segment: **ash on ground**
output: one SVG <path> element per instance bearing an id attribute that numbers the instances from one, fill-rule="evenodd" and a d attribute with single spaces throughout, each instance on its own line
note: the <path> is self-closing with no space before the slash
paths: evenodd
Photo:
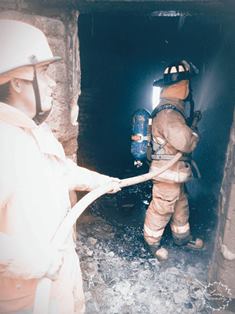
<path id="1" fill-rule="evenodd" d="M 193 252 L 173 245 L 169 230 L 165 232 L 163 246 L 169 250 L 169 259 L 165 262 L 159 262 L 151 256 L 143 240 L 143 226 L 144 212 L 149 201 L 148 196 L 136 203 L 136 191 L 127 190 L 121 193 L 122 205 L 116 196 L 105 196 L 93 204 L 79 220 L 77 228 L 78 233 L 77 242 L 77 251 L 80 258 L 86 301 L 86 314 L 166 314 L 179 313 L 183 314 L 198 313 L 211 313 L 211 309 L 204 295 L 205 291 L 208 268 L 208 249 L 201 252 Z M 133 219 L 138 215 L 139 219 Z"/>

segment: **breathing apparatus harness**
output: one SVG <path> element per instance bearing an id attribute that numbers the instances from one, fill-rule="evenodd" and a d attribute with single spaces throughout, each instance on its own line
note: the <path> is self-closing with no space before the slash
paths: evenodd
<path id="1" fill-rule="evenodd" d="M 151 136 L 151 142 L 152 150 L 151 159 L 154 160 L 170 160 L 172 157 L 172 155 L 170 155 L 164 154 L 164 147 L 167 143 L 168 142 L 164 139 L 159 137 L 158 136 L 157 141 L 152 137 L 152 133 Z M 166 110 L 172 110 L 179 113 L 186 121 L 186 118 L 184 112 L 182 111 L 174 105 L 172 104 L 164 104 L 160 106 L 157 106 L 153 111 L 151 115 L 151 119 L 155 118 L 161 111 Z"/>
<path id="2" fill-rule="evenodd" d="M 178 108 L 175 105 L 171 104 L 165 104 L 155 108 L 151 116 L 152 120 L 159 113 L 164 110 L 172 110 L 180 114 L 185 120 L 188 126 L 194 130 L 197 128 L 197 124 L 201 119 L 201 112 L 199 111 L 194 111 L 194 102 L 193 100 L 191 88 L 190 89 L 189 98 L 188 98 L 190 102 L 190 113 L 189 118 L 186 118 L 185 114 Z M 175 156 L 173 155 L 164 153 L 164 147 L 167 143 L 168 142 L 164 139 L 160 138 L 159 137 L 157 142 L 152 138 L 151 144 L 152 146 L 152 150 L 151 159 L 154 160 L 170 160 Z M 191 153 L 189 154 L 183 154 L 181 158 L 178 160 L 181 161 L 187 162 L 193 167 L 191 167 L 195 177 L 199 178 L 201 177 L 200 172 L 195 162 L 192 158 L 192 154 Z"/>
<path id="3" fill-rule="evenodd" d="M 160 112 L 163 110 L 167 110 L 170 109 L 175 111 L 181 114 L 186 121 L 186 119 L 185 114 L 179 109 L 174 105 L 172 104 L 165 104 L 163 105 L 162 105 L 158 107 L 156 107 L 153 111 L 151 115 L 152 119 Z"/>
<path id="4" fill-rule="evenodd" d="M 184 112 L 172 104 L 164 104 L 156 107 L 153 111 L 151 115 L 144 109 L 138 110 L 134 113 L 133 118 L 133 124 L 132 129 L 133 133 L 132 137 L 131 150 L 132 154 L 135 159 L 134 164 L 138 167 L 142 166 L 143 162 L 144 161 L 148 163 L 152 160 L 172 160 L 175 155 L 165 154 L 164 148 L 167 143 L 165 139 L 159 137 L 158 136 L 156 140 L 152 137 L 151 124 L 152 119 L 158 115 L 161 111 L 166 110 L 172 110 L 178 113 L 183 117 L 187 124 L 191 128 L 195 131 L 198 123 L 201 119 L 201 111 L 194 111 L 194 104 L 192 94 L 191 92 L 189 97 L 190 101 L 190 114 L 187 119 Z M 182 154 L 180 161 L 188 162 L 192 167 L 193 172 L 195 177 L 200 177 L 200 173 L 198 168 L 196 164 L 192 158 L 192 154 Z"/>

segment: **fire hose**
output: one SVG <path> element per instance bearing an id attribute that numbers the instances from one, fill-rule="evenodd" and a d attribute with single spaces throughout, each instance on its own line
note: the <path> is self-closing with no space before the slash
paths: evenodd
<path id="1" fill-rule="evenodd" d="M 65 218 L 52 241 L 53 247 L 58 247 L 65 242 L 78 218 L 81 217 L 80 216 L 90 204 L 101 196 L 111 191 L 111 185 L 107 184 L 96 189 L 92 191 L 87 194 L 72 208 L 70 212 Z M 39 282 L 36 289 L 34 307 L 33 314 L 47 314 L 49 307 L 50 292 L 52 280 L 44 276 Z M 126 187 L 144 182 L 152 179 L 157 176 L 158 176 L 171 167 L 182 157 L 182 153 L 178 152 L 166 165 L 162 167 L 157 170 L 146 173 L 142 175 L 124 179 L 121 180 L 119 184 L 120 188 Z"/>

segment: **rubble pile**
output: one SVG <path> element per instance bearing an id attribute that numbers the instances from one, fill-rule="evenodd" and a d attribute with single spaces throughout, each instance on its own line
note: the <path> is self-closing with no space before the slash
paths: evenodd
<path id="1" fill-rule="evenodd" d="M 183 314 L 198 313 L 211 313 L 210 308 L 205 299 L 204 294 L 206 283 L 207 267 L 203 258 L 203 253 L 195 253 L 187 252 L 183 249 L 176 247 L 171 243 L 167 243 L 167 248 L 169 251 L 169 261 L 160 264 L 156 259 L 152 258 L 143 241 L 143 236 L 141 224 L 133 226 L 122 224 L 111 224 L 99 216 L 94 215 L 92 211 L 79 219 L 78 229 L 77 250 L 80 259 L 83 277 L 87 309 L 86 314 L 163 314 L 179 313 Z"/>

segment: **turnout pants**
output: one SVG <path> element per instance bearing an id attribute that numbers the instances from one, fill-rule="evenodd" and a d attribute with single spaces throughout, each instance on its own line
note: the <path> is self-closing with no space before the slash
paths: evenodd
<path id="1" fill-rule="evenodd" d="M 169 221 L 170 223 L 171 229 L 174 240 L 176 244 L 181 245 L 187 243 L 190 236 L 190 227 L 188 222 L 189 216 L 189 211 L 188 200 L 185 191 L 184 184 L 172 182 L 173 183 L 154 181 L 152 193 L 152 200 L 147 210 L 145 219 L 144 228 L 144 237 L 147 244 L 159 246 L 164 230 Z"/>

